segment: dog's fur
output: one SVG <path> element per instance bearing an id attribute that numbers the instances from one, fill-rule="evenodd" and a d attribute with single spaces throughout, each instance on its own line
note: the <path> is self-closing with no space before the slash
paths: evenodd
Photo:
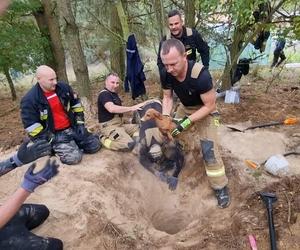
<path id="1" fill-rule="evenodd" d="M 151 108 L 147 110 L 145 114 L 141 119 L 141 121 L 145 121 L 149 120 L 154 119 L 157 127 L 159 128 L 162 133 L 162 134 L 166 135 L 169 140 L 173 140 L 171 133 L 176 127 L 176 125 L 172 120 L 170 117 L 162 115 L 161 113 L 156 110 L 152 108 Z"/>

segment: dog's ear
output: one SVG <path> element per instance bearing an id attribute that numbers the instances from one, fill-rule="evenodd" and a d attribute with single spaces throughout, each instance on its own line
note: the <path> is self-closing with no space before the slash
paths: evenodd
<path id="1" fill-rule="evenodd" d="M 154 114 L 156 115 L 154 116 L 160 120 L 163 120 L 163 115 L 159 112 L 157 110 Z"/>

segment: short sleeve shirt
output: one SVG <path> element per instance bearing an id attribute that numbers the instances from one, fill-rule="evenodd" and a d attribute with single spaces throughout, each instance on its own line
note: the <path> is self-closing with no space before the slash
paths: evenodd
<path id="1" fill-rule="evenodd" d="M 115 104 L 115 105 L 122 106 L 122 102 L 117 93 L 111 92 L 109 90 L 105 89 L 102 91 L 101 91 L 98 97 L 98 117 L 99 123 L 101 123 L 109 121 L 113 119 L 115 114 L 114 113 L 110 113 L 105 107 L 104 105 L 108 102 L 111 102 Z"/>
<path id="2" fill-rule="evenodd" d="M 191 72 L 193 67 L 195 63 L 194 61 L 188 61 L 188 68 L 186 77 L 184 81 L 180 82 L 174 77 L 168 73 L 165 79 L 162 83 L 162 89 L 170 89 L 174 91 L 184 106 L 192 106 L 203 105 L 200 95 L 204 94 L 214 88 L 213 87 L 212 78 L 209 72 L 206 68 L 202 68 L 201 72 L 197 78 L 191 78 Z"/>
<path id="3" fill-rule="evenodd" d="M 43 92 L 44 96 L 46 97 L 48 102 L 53 116 L 54 126 L 55 130 L 62 130 L 70 127 L 71 125 L 70 121 L 66 112 L 65 111 L 63 106 L 60 101 L 58 95 L 53 91 L 50 92 Z"/>

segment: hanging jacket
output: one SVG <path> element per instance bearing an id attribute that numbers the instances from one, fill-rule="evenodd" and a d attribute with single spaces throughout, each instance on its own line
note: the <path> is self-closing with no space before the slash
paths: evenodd
<path id="1" fill-rule="evenodd" d="M 126 52 L 127 58 L 127 66 L 125 82 L 125 92 L 129 92 L 129 88 L 131 91 L 132 95 L 132 99 L 134 99 L 138 97 L 138 96 L 145 95 L 146 93 L 144 82 L 146 79 L 145 75 L 143 71 L 144 66 L 143 65 L 140 58 L 137 47 L 135 36 L 133 34 L 128 37 L 128 39 Z M 130 84 L 130 89 L 129 87 Z"/>
<path id="2" fill-rule="evenodd" d="M 232 75 L 231 84 L 232 86 L 241 79 L 242 75 L 247 75 L 249 72 L 251 59 L 249 58 L 241 58 L 238 62 L 236 69 L 236 70 L 233 76 Z"/>
<path id="3" fill-rule="evenodd" d="M 275 51 L 282 51 L 284 49 L 286 41 L 285 38 L 278 38 L 278 40 L 276 42 Z"/>

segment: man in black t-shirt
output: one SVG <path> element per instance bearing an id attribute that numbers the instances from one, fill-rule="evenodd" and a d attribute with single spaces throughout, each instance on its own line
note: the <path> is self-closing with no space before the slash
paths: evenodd
<path id="1" fill-rule="evenodd" d="M 200 64 L 192 61 L 188 61 L 184 45 L 177 39 L 172 38 L 163 42 L 160 55 L 167 71 L 166 78 L 162 81 L 163 95 L 163 115 L 170 115 L 173 105 L 173 91 L 176 93 L 181 103 L 177 109 L 175 118 L 180 119 L 178 123 L 177 128 L 172 131 L 172 135 L 175 137 L 189 128 L 194 127 L 197 131 L 196 135 L 183 146 L 188 150 L 200 147 L 204 162 L 206 173 L 211 186 L 214 190 L 217 198 L 219 207 L 224 208 L 230 204 L 230 199 L 227 186 L 228 182 L 225 171 L 225 168 L 217 147 L 217 127 L 219 126 L 218 113 L 216 110 L 216 95 L 213 87 L 211 75 L 207 69 Z"/>
<path id="2" fill-rule="evenodd" d="M 183 24 L 181 13 L 177 10 L 173 10 L 168 13 L 168 25 L 169 31 L 165 37 L 160 41 L 157 60 L 157 64 L 159 69 L 160 77 L 164 78 L 166 73 L 160 54 L 162 42 L 170 38 L 175 38 L 179 40 L 184 44 L 187 55 L 188 60 L 196 61 L 196 50 L 200 55 L 201 59 L 204 66 L 208 68 L 209 66 L 210 55 L 209 54 L 209 47 L 207 43 L 203 39 L 199 32 L 195 29 L 186 27 Z"/>
<path id="3" fill-rule="evenodd" d="M 100 125 L 100 130 L 102 135 L 100 139 L 102 144 L 107 148 L 113 150 L 132 150 L 135 145 L 134 137 L 138 137 L 138 126 L 135 124 L 124 124 L 122 120 L 122 114 L 128 112 L 137 110 L 145 104 L 141 103 L 130 107 L 122 106 L 122 102 L 117 93 L 119 86 L 120 80 L 117 74 L 111 72 L 107 77 L 105 81 L 105 88 L 99 93 L 98 100 L 98 118 Z"/>

